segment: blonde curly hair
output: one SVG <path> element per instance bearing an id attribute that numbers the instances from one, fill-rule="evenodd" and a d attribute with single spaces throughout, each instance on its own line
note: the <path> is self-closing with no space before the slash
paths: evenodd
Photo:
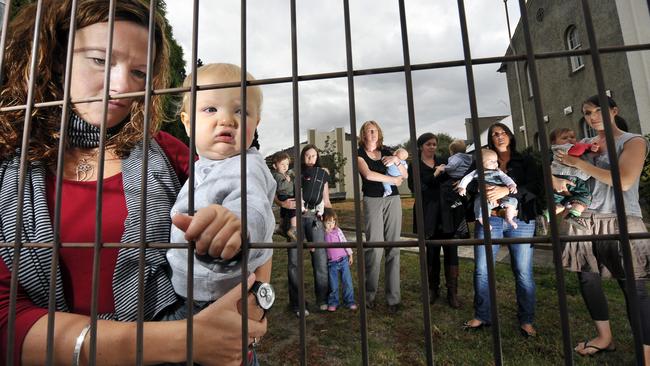
<path id="1" fill-rule="evenodd" d="M 66 52 L 70 26 L 71 0 L 44 0 L 36 69 L 37 80 L 34 85 L 34 103 L 62 100 Z M 26 104 L 36 7 L 34 3 L 24 6 L 10 23 L 5 50 L 5 61 L 2 72 L 4 77 L 0 93 L 0 108 Z M 40 160 L 52 164 L 56 159 L 60 136 L 61 106 L 37 108 L 33 110 L 28 156 L 30 161 Z M 107 147 L 111 149 L 121 158 L 127 157 L 134 146 L 144 139 L 144 97 L 140 97 L 132 105 L 129 119 L 118 134 L 107 140 Z M 169 43 L 166 33 L 166 23 L 161 13 L 157 12 L 155 16 L 155 57 L 152 83 L 154 89 L 167 88 L 170 78 L 169 55 Z M 11 158 L 21 146 L 25 114 L 25 109 L 0 113 L 0 159 Z M 108 21 L 109 7 L 107 1 L 79 0 L 77 8 L 77 30 L 93 24 Z M 117 0 L 115 10 L 115 19 L 130 21 L 148 28 L 149 18 L 149 5 L 147 0 Z M 157 133 L 164 117 L 163 96 L 155 95 L 151 99 L 151 116 L 150 133 Z"/>

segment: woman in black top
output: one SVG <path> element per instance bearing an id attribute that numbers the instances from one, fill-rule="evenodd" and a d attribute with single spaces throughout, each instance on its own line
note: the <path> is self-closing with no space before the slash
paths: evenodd
<path id="1" fill-rule="evenodd" d="M 363 202 L 366 240 L 371 242 L 398 241 L 401 233 L 402 213 L 400 197 L 397 188 L 407 176 L 407 169 L 401 162 L 390 150 L 383 146 L 383 136 L 380 126 L 374 121 L 367 121 L 361 126 L 358 154 L 358 166 L 362 181 Z M 367 308 L 373 308 L 376 293 L 378 286 L 381 258 L 385 250 L 385 282 L 386 296 L 389 312 L 394 313 L 399 309 L 400 298 L 400 263 L 399 248 L 364 248 L 365 263 Z M 386 175 L 387 166 L 397 165 L 402 176 L 394 177 Z M 392 183 L 392 194 L 384 197 L 383 182 Z"/>
<path id="2" fill-rule="evenodd" d="M 424 233 L 425 239 L 441 239 L 452 238 L 457 231 L 462 232 L 456 229 L 462 225 L 466 228 L 464 217 L 464 211 L 463 206 L 447 207 L 445 199 L 441 195 L 441 183 L 450 179 L 443 169 L 447 161 L 435 155 L 439 139 L 432 133 L 424 133 L 417 140 L 419 159 L 421 191 L 421 196 L 423 211 Z M 440 250 L 443 249 L 448 303 L 453 308 L 459 308 L 460 304 L 457 296 L 458 280 L 458 250 L 456 246 L 427 245 L 427 263 L 430 294 L 430 303 L 434 303 L 439 296 L 440 276 Z M 408 186 L 415 196 L 415 186 L 412 171 L 413 167 L 411 164 L 408 168 Z M 413 218 L 413 231 L 418 233 L 415 205 L 414 203 Z"/>
<path id="3" fill-rule="evenodd" d="M 301 150 L 301 184 L 303 205 L 302 224 L 305 240 L 312 242 L 325 242 L 324 229 L 321 219 L 324 208 L 331 208 L 328 184 L 329 176 L 326 170 L 321 167 L 318 149 L 314 145 L 308 144 Z M 329 291 L 328 284 L 328 277 L 327 256 L 325 248 L 310 249 L 314 279 L 314 287 L 316 302 L 320 311 L 327 311 L 327 300 Z M 299 317 L 298 289 L 299 283 L 297 275 L 298 253 L 297 248 L 290 248 L 288 252 L 288 271 L 289 295 L 291 310 Z M 305 316 L 310 315 L 306 309 Z"/>

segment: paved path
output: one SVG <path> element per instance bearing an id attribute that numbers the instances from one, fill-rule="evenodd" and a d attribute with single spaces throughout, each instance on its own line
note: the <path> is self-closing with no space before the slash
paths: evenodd
<path id="1" fill-rule="evenodd" d="M 534 266 L 544 266 L 553 267 L 553 254 L 551 250 L 547 249 L 538 249 L 534 251 Z M 474 259 L 473 246 L 459 246 L 458 249 L 459 253 L 459 257 Z M 501 246 L 499 251 L 497 254 L 497 261 L 501 263 L 509 263 L 509 258 L 507 246 Z M 348 231 L 344 230 L 345 235 L 349 241 L 356 241 L 356 235 L 354 231 Z M 419 248 L 413 247 L 406 248 L 402 248 L 403 251 L 413 252 L 415 253 L 419 252 Z M 412 238 L 401 237 L 400 240 L 412 240 Z"/>

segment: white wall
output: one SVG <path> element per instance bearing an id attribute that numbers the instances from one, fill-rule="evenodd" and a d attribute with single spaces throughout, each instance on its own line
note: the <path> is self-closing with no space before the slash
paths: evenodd
<path id="1" fill-rule="evenodd" d="M 650 51 L 635 51 L 626 53 L 629 65 L 635 98 L 639 116 L 642 134 L 646 134 L 650 133 Z M 625 46 L 626 45 L 650 43 L 650 13 L 646 1 L 616 0 L 616 4 Z"/>

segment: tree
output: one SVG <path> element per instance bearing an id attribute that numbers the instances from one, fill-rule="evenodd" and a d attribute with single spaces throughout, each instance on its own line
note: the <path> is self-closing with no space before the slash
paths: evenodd
<path id="1" fill-rule="evenodd" d="M 347 158 L 336 149 L 336 141 L 334 141 L 327 136 L 324 143 L 324 148 L 322 149 L 321 160 L 323 167 L 329 169 L 330 180 L 328 183 L 330 188 L 335 188 L 337 183 L 345 180 L 345 175 L 344 168 L 347 162 Z"/>
<path id="2" fill-rule="evenodd" d="M 456 139 L 446 133 L 439 133 L 435 134 L 438 140 L 438 142 L 436 154 L 443 158 L 448 158 L 449 154 L 449 145 Z M 409 161 L 412 161 L 413 158 L 412 153 L 412 147 L 414 142 L 410 139 L 394 147 L 396 149 L 401 147 L 407 150 L 409 154 Z"/>

